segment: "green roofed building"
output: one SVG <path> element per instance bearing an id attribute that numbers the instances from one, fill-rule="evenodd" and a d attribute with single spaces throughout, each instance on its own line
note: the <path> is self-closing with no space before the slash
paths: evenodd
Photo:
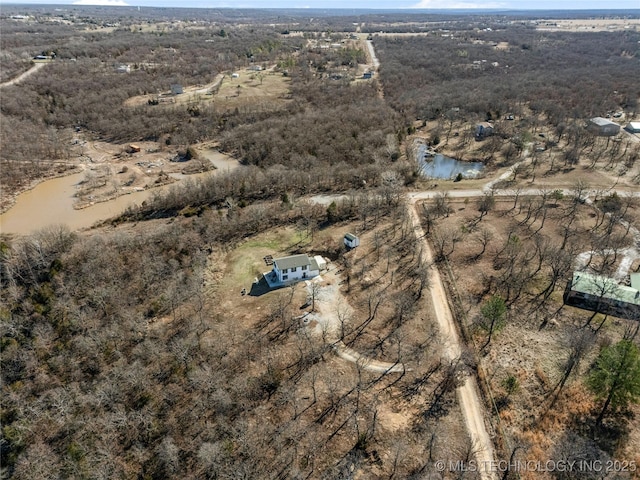
<path id="1" fill-rule="evenodd" d="M 618 284 L 613 278 L 582 272 L 574 272 L 572 280 L 568 284 L 564 296 L 564 302 L 568 305 L 622 318 L 640 320 L 640 293 L 635 284 L 631 287 Z"/>

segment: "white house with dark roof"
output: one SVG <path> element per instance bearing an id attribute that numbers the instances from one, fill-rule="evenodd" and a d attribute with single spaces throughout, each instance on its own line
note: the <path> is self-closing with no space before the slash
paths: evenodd
<path id="1" fill-rule="evenodd" d="M 304 280 L 311 279 L 319 275 L 320 271 L 318 260 L 314 257 L 310 257 L 305 254 L 301 254 L 278 258 L 273 260 L 273 267 L 272 271 L 263 275 L 270 287 L 292 284 Z"/>

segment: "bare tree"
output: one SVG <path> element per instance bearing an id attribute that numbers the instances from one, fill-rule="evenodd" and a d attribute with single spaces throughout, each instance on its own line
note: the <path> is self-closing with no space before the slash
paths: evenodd
<path id="1" fill-rule="evenodd" d="M 480 216 L 477 221 L 481 221 L 484 216 L 495 207 L 495 197 L 491 194 L 486 194 L 478 198 L 477 204 L 477 208 L 480 213 Z"/>
<path id="2" fill-rule="evenodd" d="M 473 239 L 478 242 L 482 246 L 481 251 L 476 254 L 473 258 L 474 261 L 479 260 L 485 252 L 488 245 L 493 238 L 493 232 L 487 227 L 482 227 L 474 234 Z"/>

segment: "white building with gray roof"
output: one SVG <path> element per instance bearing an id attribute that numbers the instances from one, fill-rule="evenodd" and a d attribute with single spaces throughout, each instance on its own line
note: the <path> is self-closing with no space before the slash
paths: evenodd
<path id="1" fill-rule="evenodd" d="M 320 272 L 320 268 L 316 259 L 305 254 L 299 254 L 290 256 L 278 258 L 273 260 L 273 268 L 271 272 L 265 276 L 270 286 L 277 284 L 289 284 L 308 279 L 318 276 Z"/>

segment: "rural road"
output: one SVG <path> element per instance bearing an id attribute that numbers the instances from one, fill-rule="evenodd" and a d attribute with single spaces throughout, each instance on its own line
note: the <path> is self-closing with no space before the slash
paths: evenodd
<path id="1" fill-rule="evenodd" d="M 408 204 L 408 211 L 411 217 L 413 227 L 417 240 L 423 244 L 422 255 L 424 264 L 429 265 L 430 273 L 430 291 L 435 315 L 444 347 L 444 355 L 447 360 L 453 361 L 460 356 L 462 343 L 458 334 L 453 316 L 450 309 L 447 296 L 438 270 L 434 264 L 432 251 L 415 208 L 415 199 Z M 457 388 L 458 399 L 475 454 L 477 465 L 479 465 L 481 478 L 485 480 L 494 479 L 494 474 L 488 468 L 494 460 L 494 448 L 485 425 L 484 416 L 484 409 L 481 403 L 475 376 L 469 375 L 461 386 Z"/>
<path id="2" fill-rule="evenodd" d="M 494 190 L 495 181 L 486 184 L 482 189 L 470 190 L 453 190 L 445 192 L 425 191 L 408 193 L 408 210 L 411 217 L 416 237 L 424 245 L 423 252 L 423 260 L 426 264 L 431 266 L 431 286 L 430 290 L 435 314 L 444 346 L 444 353 L 448 360 L 453 360 L 460 355 L 462 342 L 459 337 L 439 272 L 434 266 L 432 250 L 422 227 L 415 206 L 417 201 L 431 199 L 445 193 L 451 198 L 462 198 L 479 197 L 489 194 L 496 196 L 513 196 L 517 194 L 521 196 L 535 196 L 543 194 L 543 189 L 523 189 L 518 192 L 514 190 Z M 480 468 L 481 477 L 486 480 L 495 478 L 494 472 L 487 469 L 494 459 L 494 448 L 484 423 L 484 408 L 481 402 L 475 376 L 467 376 L 464 384 L 457 389 L 458 398 L 469 434 L 475 451 L 476 461 Z M 586 201 L 590 201 L 590 197 L 603 194 L 603 190 L 589 190 L 582 193 L 582 198 Z M 619 191 L 612 188 L 611 192 L 616 192 L 619 196 L 634 197 L 640 197 L 640 192 L 626 191 Z M 567 196 L 576 194 L 570 189 L 560 189 Z M 508 170 L 505 174 L 501 175 L 499 179 L 508 178 L 512 170 Z M 636 235 L 640 236 L 640 232 L 632 231 Z"/>
<path id="3" fill-rule="evenodd" d="M 370 58 L 373 65 L 373 69 L 377 71 L 380 65 L 380 63 L 377 57 L 374 49 L 373 42 L 370 40 L 366 40 L 366 44 L 368 49 Z"/>
<path id="4" fill-rule="evenodd" d="M 19 83 L 36 72 L 49 63 L 35 63 L 30 69 L 14 78 L 6 82 L 0 84 L 0 88 L 1 88 Z"/>
<path id="5" fill-rule="evenodd" d="M 516 194 L 521 197 L 526 196 L 540 196 L 545 190 L 544 188 L 532 189 L 522 189 L 518 191 L 513 189 L 496 190 L 492 191 L 484 189 L 436 191 L 432 190 L 413 192 L 408 193 L 407 196 L 411 203 L 421 200 L 433 199 L 440 195 L 445 194 L 450 198 L 465 198 L 480 197 L 487 194 L 490 194 L 496 197 L 514 197 Z M 622 197 L 633 197 L 640 198 L 640 192 L 614 189 L 607 189 L 606 192 L 615 193 Z M 573 190 L 568 188 L 553 188 L 551 189 L 546 189 L 547 192 L 556 191 L 560 191 L 566 196 L 573 195 Z M 583 199 L 603 193 L 603 190 L 597 190 L 585 190 L 583 193 Z"/>

